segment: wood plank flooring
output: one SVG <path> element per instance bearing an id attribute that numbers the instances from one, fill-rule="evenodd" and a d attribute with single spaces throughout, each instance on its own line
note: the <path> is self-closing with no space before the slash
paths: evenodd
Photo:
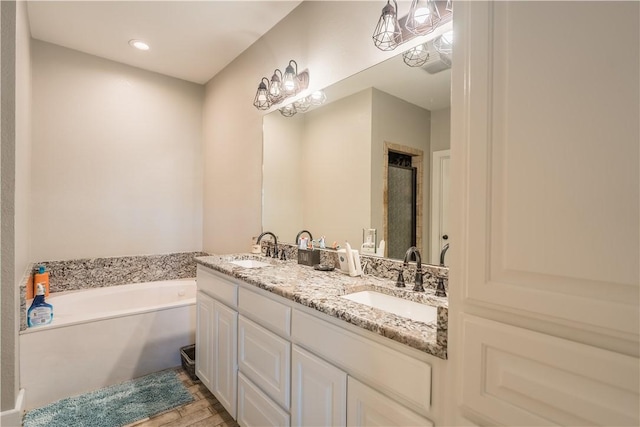
<path id="1" fill-rule="evenodd" d="M 187 372 L 180 368 L 175 368 L 181 380 L 191 393 L 195 400 L 192 402 L 168 411 L 163 412 L 152 417 L 144 419 L 128 425 L 124 427 L 220 427 L 238 427 L 238 425 L 220 403 L 200 381 L 192 381 Z"/>

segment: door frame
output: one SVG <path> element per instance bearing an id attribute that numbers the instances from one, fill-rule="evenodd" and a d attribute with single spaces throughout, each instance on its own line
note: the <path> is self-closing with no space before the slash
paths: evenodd
<path id="1" fill-rule="evenodd" d="M 430 236 L 430 255 L 429 259 L 432 264 L 439 265 L 439 255 L 442 248 L 441 236 L 443 232 L 450 232 L 447 230 L 442 230 L 442 225 L 443 217 L 446 213 L 443 212 L 443 190 L 445 182 L 449 180 L 448 176 L 444 177 L 442 164 L 446 159 L 450 159 L 450 149 L 433 151 L 432 156 L 431 187 L 431 224 L 429 236 Z"/>
<path id="2" fill-rule="evenodd" d="M 421 253 L 423 253 L 423 234 L 424 230 L 423 221 L 423 202 L 424 198 L 423 194 L 424 172 L 424 152 L 416 148 L 393 143 L 385 141 L 383 149 L 383 234 L 385 242 L 388 241 L 388 169 L 389 151 L 405 154 L 411 156 L 411 166 L 416 168 L 416 178 L 417 182 L 416 191 L 416 246 Z M 388 245 L 386 245 L 384 256 L 387 257 L 388 253 Z"/>

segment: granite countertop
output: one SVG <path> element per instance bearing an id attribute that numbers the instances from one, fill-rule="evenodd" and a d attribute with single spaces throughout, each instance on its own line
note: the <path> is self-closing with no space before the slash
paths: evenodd
<path id="1" fill-rule="evenodd" d="M 428 289 L 424 292 L 412 292 L 412 284 L 408 283 L 406 288 L 396 288 L 394 281 L 369 275 L 362 277 L 351 277 L 336 270 L 329 272 L 318 271 L 309 266 L 299 265 L 296 260 L 282 261 L 251 254 L 231 254 L 227 255 L 195 257 L 196 262 L 217 271 L 290 300 L 427 353 L 442 359 L 447 359 L 447 336 L 448 302 L 446 297 L 435 297 L 433 289 Z M 339 296 L 364 290 L 373 290 L 437 307 L 437 321 L 429 323 L 419 322 L 342 298 Z M 271 264 L 260 268 L 244 268 L 229 262 L 240 259 L 256 259 Z"/>

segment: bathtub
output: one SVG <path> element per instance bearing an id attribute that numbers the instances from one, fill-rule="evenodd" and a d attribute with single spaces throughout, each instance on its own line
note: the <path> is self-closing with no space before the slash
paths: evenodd
<path id="1" fill-rule="evenodd" d="M 26 393 L 26 410 L 39 407 L 60 399 L 94 390 L 164 369 L 180 365 L 180 347 L 195 343 L 195 299 L 196 291 L 195 278 L 116 286 L 51 294 L 45 301 L 53 305 L 54 317 L 52 324 L 28 329 L 20 333 L 20 382 Z"/>

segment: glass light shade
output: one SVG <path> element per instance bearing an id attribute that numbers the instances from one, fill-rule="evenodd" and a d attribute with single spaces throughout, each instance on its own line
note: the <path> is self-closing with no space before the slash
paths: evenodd
<path id="1" fill-rule="evenodd" d="M 430 54 L 425 43 L 403 52 L 403 60 L 408 66 L 415 67 L 419 67 L 423 65 L 429 60 Z"/>
<path id="2" fill-rule="evenodd" d="M 309 97 L 304 97 L 294 102 L 294 104 L 295 110 L 301 112 L 305 112 L 310 108 L 311 104 Z"/>
<path id="3" fill-rule="evenodd" d="M 413 0 L 406 20 L 405 27 L 408 31 L 416 35 L 422 35 L 427 34 L 435 30 L 440 22 L 441 17 L 437 6 L 435 0 Z"/>
<path id="4" fill-rule="evenodd" d="M 453 37 L 454 39 L 453 31 L 448 31 L 435 39 L 433 43 L 434 47 L 439 53 L 448 55 L 452 53 L 453 45 Z"/>
<path id="5" fill-rule="evenodd" d="M 270 108 L 272 104 L 269 98 L 268 94 L 267 85 L 265 84 L 265 80 L 268 84 L 269 80 L 266 78 L 264 76 L 261 82 L 256 93 L 253 104 L 257 109 L 262 110 L 266 110 Z"/>
<path id="6" fill-rule="evenodd" d="M 280 113 L 284 116 L 286 117 L 290 117 L 294 116 L 297 112 L 296 108 L 293 104 L 289 104 L 279 109 Z"/>
<path id="7" fill-rule="evenodd" d="M 281 79 L 282 74 L 280 70 L 276 69 L 271 79 L 269 87 L 269 98 L 273 104 L 280 102 L 284 97 Z"/>
<path id="8" fill-rule="evenodd" d="M 318 106 L 323 104 L 326 100 L 326 95 L 323 90 L 319 90 L 314 92 L 308 97 L 311 104 L 311 105 Z"/>
<path id="9" fill-rule="evenodd" d="M 453 1 L 451 0 L 447 0 L 445 10 L 449 12 L 452 12 L 453 10 Z"/>
<path id="10" fill-rule="evenodd" d="M 382 9 L 382 13 L 373 34 L 374 45 L 381 50 L 388 51 L 395 49 L 398 45 L 402 43 L 402 35 L 397 16 L 397 2 L 394 0 L 395 7 L 388 1 L 386 6 Z"/>
<path id="11" fill-rule="evenodd" d="M 289 96 L 294 95 L 299 92 L 299 82 L 297 78 L 297 64 L 295 61 L 291 60 L 286 68 L 282 81 L 282 85 L 283 91 L 285 96 Z M 292 63 L 295 64 L 295 68 L 291 65 Z"/>

